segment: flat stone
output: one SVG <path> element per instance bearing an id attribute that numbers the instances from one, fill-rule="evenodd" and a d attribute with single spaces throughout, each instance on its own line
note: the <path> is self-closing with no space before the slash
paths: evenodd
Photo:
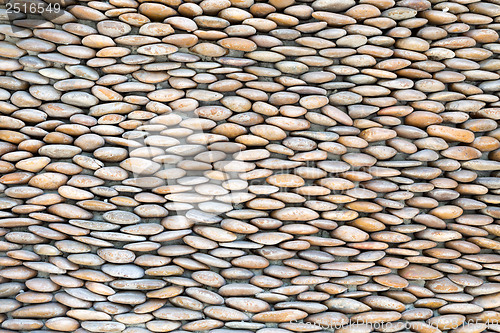
<path id="1" fill-rule="evenodd" d="M 406 267 L 399 271 L 400 276 L 407 279 L 414 280 L 430 280 L 437 279 L 443 277 L 443 274 L 433 269 L 423 266 L 410 264 L 410 265 Z"/>

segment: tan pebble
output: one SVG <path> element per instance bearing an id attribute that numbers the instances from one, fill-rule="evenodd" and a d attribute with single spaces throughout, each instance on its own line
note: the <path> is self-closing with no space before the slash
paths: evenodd
<path id="1" fill-rule="evenodd" d="M 440 278 L 444 275 L 437 271 L 427 267 L 418 265 L 414 265 L 412 264 L 407 267 L 402 269 L 399 273 L 401 277 L 408 279 L 415 280 L 425 280 L 429 279 L 430 280 Z"/>
<path id="2" fill-rule="evenodd" d="M 292 320 L 299 320 L 307 317 L 307 313 L 300 310 L 277 310 L 279 311 L 266 312 L 262 312 L 257 314 L 252 317 L 252 320 L 259 322 L 289 322 Z"/>

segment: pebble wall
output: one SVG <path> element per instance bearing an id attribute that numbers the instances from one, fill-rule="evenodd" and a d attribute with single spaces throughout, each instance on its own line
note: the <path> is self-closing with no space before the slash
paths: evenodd
<path id="1" fill-rule="evenodd" d="M 3 0 L 0 11 L 0 332 L 123 332 L 298 333 L 321 332 L 357 333 L 380 332 L 463 333 L 500 332 L 500 39 L 500 0 L 453 0 L 119 0 L 97 1 L 55 0 Z"/>

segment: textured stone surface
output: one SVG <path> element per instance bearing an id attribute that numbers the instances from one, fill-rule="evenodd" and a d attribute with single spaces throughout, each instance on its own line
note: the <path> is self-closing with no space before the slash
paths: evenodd
<path id="1" fill-rule="evenodd" d="M 127 0 L 92 1 L 28 1 L 40 12 L 16 13 L 11 1 L 0 4 L 0 332 L 150 332 L 277 333 L 331 331 L 346 332 L 499 332 L 500 308 L 500 130 L 499 1 L 356 0 L 272 1 L 239 0 L 163 1 Z"/>

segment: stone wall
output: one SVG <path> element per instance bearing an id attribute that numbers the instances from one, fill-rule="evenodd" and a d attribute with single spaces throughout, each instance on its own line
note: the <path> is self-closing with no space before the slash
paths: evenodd
<path id="1" fill-rule="evenodd" d="M 208 332 L 212 333 L 405 332 L 491 332 L 500 330 L 500 148 L 500 57 L 500 1 L 360 0 L 270 1 L 238 0 L 163 0 L 149 1 L 3 0 L 0 17 L 0 332 Z"/>

